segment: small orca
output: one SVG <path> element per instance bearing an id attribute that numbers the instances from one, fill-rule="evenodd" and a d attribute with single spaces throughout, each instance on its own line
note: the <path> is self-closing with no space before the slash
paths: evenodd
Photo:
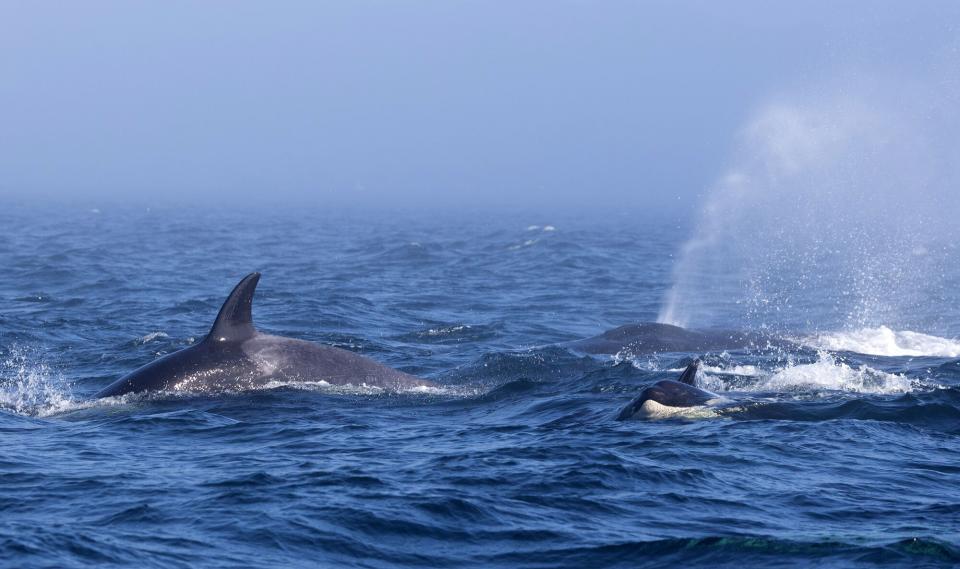
<path id="1" fill-rule="evenodd" d="M 258 387 L 274 381 L 323 381 L 337 385 L 373 386 L 393 390 L 422 386 L 433 386 L 433 383 L 393 369 L 353 352 L 296 339 L 264 334 L 255 329 L 252 319 L 252 299 L 261 275 L 255 271 L 242 279 L 225 301 L 209 333 L 201 342 L 162 357 L 122 377 L 96 394 L 96 398 L 112 397 L 132 393 L 151 391 L 196 392 L 205 393 L 240 390 Z"/>
<path id="2" fill-rule="evenodd" d="M 712 400 L 719 399 L 717 395 L 696 387 L 696 378 L 701 362 L 697 360 L 688 365 L 678 380 L 662 380 L 646 388 L 618 414 L 617 420 L 626 420 L 637 417 L 651 418 L 681 415 L 682 410 L 706 405 Z"/>
<path id="3" fill-rule="evenodd" d="M 723 330 L 693 330 L 662 323 L 645 322 L 621 326 L 593 337 L 561 344 L 576 351 L 589 354 L 615 354 L 627 351 L 634 355 L 669 352 L 706 352 L 769 346 L 783 341 L 766 334 L 751 332 Z"/>

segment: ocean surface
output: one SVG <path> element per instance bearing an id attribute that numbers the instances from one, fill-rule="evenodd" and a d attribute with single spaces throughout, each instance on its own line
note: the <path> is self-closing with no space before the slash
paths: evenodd
<path id="1" fill-rule="evenodd" d="M 948 567 L 960 565 L 960 341 L 960 311 L 956 303 L 929 299 L 930 327 L 913 311 L 909 330 L 894 321 L 840 326 L 828 300 L 806 299 L 800 325 L 776 331 L 793 339 L 796 347 L 705 353 L 585 355 L 559 345 L 628 323 L 656 320 L 672 282 L 676 256 L 690 230 L 674 217 L 616 211 L 580 215 L 513 212 L 398 213 L 286 208 L 153 208 L 97 204 L 78 206 L 4 203 L 0 215 L 0 565 L 4 567 L 802 567 Z M 203 338 L 232 285 L 254 269 L 263 273 L 253 308 L 259 330 L 342 347 L 441 384 L 441 389 L 397 394 L 316 382 L 221 395 L 185 394 L 91 401 L 89 396 L 128 371 Z M 724 411 L 660 420 L 616 421 L 618 411 L 651 382 L 676 376 L 692 358 L 703 358 L 700 384 L 736 403 Z M 741 304 L 717 298 L 711 316 L 740 325 Z M 947 282 L 960 283 L 960 263 L 940 267 Z"/>

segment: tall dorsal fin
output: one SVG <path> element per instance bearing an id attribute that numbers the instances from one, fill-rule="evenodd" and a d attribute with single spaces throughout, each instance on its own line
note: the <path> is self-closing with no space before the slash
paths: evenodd
<path id="1" fill-rule="evenodd" d="M 243 278 L 235 287 L 221 308 L 210 332 L 206 340 L 217 342 L 241 341 L 254 335 L 256 331 L 252 319 L 252 299 L 261 274 L 255 271 Z"/>
<path id="2" fill-rule="evenodd" d="M 692 386 L 696 386 L 696 376 L 701 363 L 700 360 L 695 360 L 689 364 L 677 381 Z"/>

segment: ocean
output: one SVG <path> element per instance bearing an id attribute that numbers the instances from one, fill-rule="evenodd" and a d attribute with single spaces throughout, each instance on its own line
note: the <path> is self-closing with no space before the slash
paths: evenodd
<path id="1" fill-rule="evenodd" d="M 744 304 L 710 297 L 712 322 L 773 328 L 794 346 L 701 353 L 581 354 L 562 345 L 624 324 L 657 320 L 675 278 L 674 266 L 692 229 L 681 215 L 649 212 L 403 211 L 278 207 L 242 208 L 8 204 L 0 214 L 0 567 L 734 567 L 952 567 L 960 564 L 960 317 L 954 303 L 931 297 L 906 319 L 857 323 L 837 317 L 832 289 L 805 286 L 801 317 L 773 322 L 741 318 Z M 436 389 L 396 393 L 310 382 L 225 394 L 163 394 L 95 402 L 91 395 L 134 368 L 203 339 L 231 287 L 251 270 L 263 273 L 252 311 L 258 329 L 351 350 L 441 385 Z M 723 412 L 656 420 L 616 421 L 617 413 L 648 384 L 677 376 L 692 358 L 702 358 L 701 385 L 734 403 Z M 940 266 L 945 284 L 960 282 L 960 263 Z"/>

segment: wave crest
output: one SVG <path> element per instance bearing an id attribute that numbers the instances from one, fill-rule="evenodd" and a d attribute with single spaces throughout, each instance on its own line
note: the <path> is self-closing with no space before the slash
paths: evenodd
<path id="1" fill-rule="evenodd" d="M 895 357 L 902 356 L 922 357 L 922 356 L 955 358 L 960 357 L 960 342 L 953 340 L 911 331 L 896 331 L 885 326 L 866 328 L 850 331 L 823 333 L 799 339 L 802 344 L 821 350 L 853 352 L 868 355 Z"/>
<path id="2" fill-rule="evenodd" d="M 810 388 L 861 393 L 888 394 L 893 393 L 905 393 L 914 389 L 914 382 L 909 378 L 876 370 L 867 366 L 855 368 L 837 359 L 826 351 L 821 351 L 817 361 L 813 363 L 790 366 L 778 371 L 768 378 L 762 387 L 773 390 L 784 391 L 800 388 Z"/>

